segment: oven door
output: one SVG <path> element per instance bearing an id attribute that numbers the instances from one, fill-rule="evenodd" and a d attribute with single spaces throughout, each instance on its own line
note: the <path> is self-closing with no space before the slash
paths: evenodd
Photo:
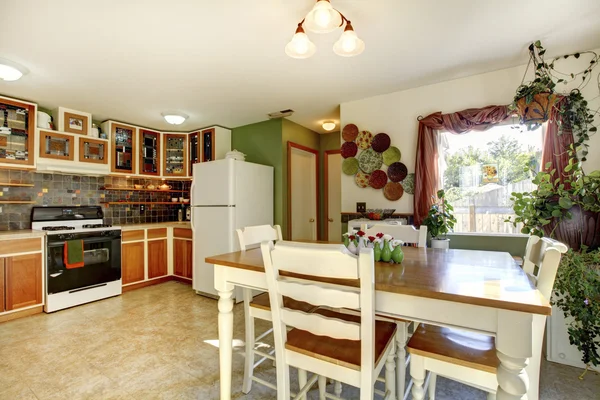
<path id="1" fill-rule="evenodd" d="M 106 236 L 100 236 L 96 233 L 90 234 L 49 235 L 47 239 L 47 293 L 52 294 L 79 289 L 95 287 L 117 280 L 121 279 L 121 232 L 113 231 Z M 64 245 L 67 240 L 83 240 L 84 254 L 84 266 L 68 270 L 64 265 Z"/>

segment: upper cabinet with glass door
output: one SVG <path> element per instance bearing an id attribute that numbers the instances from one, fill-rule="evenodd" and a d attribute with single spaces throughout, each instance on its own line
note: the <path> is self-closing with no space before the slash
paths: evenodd
<path id="1" fill-rule="evenodd" d="M 109 156 L 111 167 L 111 173 L 116 174 L 133 175 L 137 173 L 136 164 L 137 166 L 137 155 L 136 151 L 137 145 L 137 129 L 135 126 L 118 123 L 111 121 L 107 121 L 102 124 L 102 132 L 109 132 L 110 138 L 110 143 Z"/>
<path id="2" fill-rule="evenodd" d="M 37 105 L 32 103 L 25 102 L 0 96 L 0 166 L 9 167 L 15 167 L 25 169 L 34 168 L 35 164 L 34 146 L 36 122 Z"/>
<path id="3" fill-rule="evenodd" d="M 161 173 L 161 133 L 139 128 L 139 143 L 140 151 L 138 169 L 140 175 L 155 176 L 159 176 Z"/>
<path id="4" fill-rule="evenodd" d="M 163 150 L 164 163 L 163 176 L 168 177 L 188 177 L 187 166 L 188 165 L 187 158 L 187 144 L 188 134 L 175 134 L 165 133 L 163 136 L 164 152 Z"/>

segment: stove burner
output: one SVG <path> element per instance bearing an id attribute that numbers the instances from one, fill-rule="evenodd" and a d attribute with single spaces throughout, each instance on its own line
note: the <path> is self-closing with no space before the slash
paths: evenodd
<path id="1" fill-rule="evenodd" d="M 82 225 L 82 228 L 86 228 L 84 229 L 91 228 L 108 228 L 113 226 L 109 224 L 85 224 L 87 225 Z"/>
<path id="2" fill-rule="evenodd" d="M 42 230 L 49 231 L 70 230 L 74 230 L 76 228 L 72 226 L 45 226 L 47 227 L 42 227 Z"/>

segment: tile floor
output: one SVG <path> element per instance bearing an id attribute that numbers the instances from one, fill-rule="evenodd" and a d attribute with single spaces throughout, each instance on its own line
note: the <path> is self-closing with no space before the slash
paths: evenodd
<path id="1" fill-rule="evenodd" d="M 218 399 L 219 388 L 217 333 L 217 302 L 196 295 L 189 286 L 174 281 L 127 293 L 120 296 L 48 315 L 42 314 L 0 324 L 0 399 L 70 399 Z M 542 400 L 600 400 L 600 376 L 589 373 L 584 381 L 577 380 L 580 370 L 551 363 L 543 363 Z M 275 399 L 275 392 L 256 384 L 248 396 L 240 392 L 243 373 L 243 309 L 241 304 L 235 307 L 235 346 L 239 354 L 234 355 L 233 398 L 238 399 Z M 486 397 L 483 392 L 440 378 L 438 382 L 437 400 L 482 400 Z M 262 379 L 275 380 L 274 368 L 265 363 L 255 371 Z M 358 390 L 344 386 L 343 396 L 348 399 L 358 399 Z M 313 390 L 308 398 L 318 398 Z"/>

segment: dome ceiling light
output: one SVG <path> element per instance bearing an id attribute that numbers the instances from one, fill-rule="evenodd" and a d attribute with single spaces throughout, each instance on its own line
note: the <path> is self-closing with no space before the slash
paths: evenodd
<path id="1" fill-rule="evenodd" d="M 316 4 L 303 20 L 299 23 L 295 33 L 290 42 L 285 46 L 285 52 L 289 57 L 302 59 L 311 57 L 316 51 L 316 46 L 311 42 L 304 29 L 305 28 L 314 33 L 327 33 L 331 32 L 345 24 L 344 31 L 339 39 L 334 45 L 333 49 L 336 54 L 341 56 L 348 57 L 359 55 L 364 51 L 365 45 L 363 41 L 358 38 L 350 21 L 342 14 L 337 10 L 333 8 L 329 0 L 317 0 Z"/>
<path id="2" fill-rule="evenodd" d="M 21 78 L 21 77 L 29 72 L 28 69 L 19 64 L 6 59 L 0 58 L 0 79 L 7 81 L 15 81 Z"/>
<path id="3" fill-rule="evenodd" d="M 336 123 L 332 121 L 327 121 L 322 124 L 322 128 L 326 131 L 332 131 L 335 129 L 336 125 Z"/>
<path id="4" fill-rule="evenodd" d="M 187 115 L 181 113 L 169 112 L 167 113 L 162 113 L 162 115 L 166 121 L 168 123 L 174 125 L 179 125 L 183 123 L 188 117 Z"/>

